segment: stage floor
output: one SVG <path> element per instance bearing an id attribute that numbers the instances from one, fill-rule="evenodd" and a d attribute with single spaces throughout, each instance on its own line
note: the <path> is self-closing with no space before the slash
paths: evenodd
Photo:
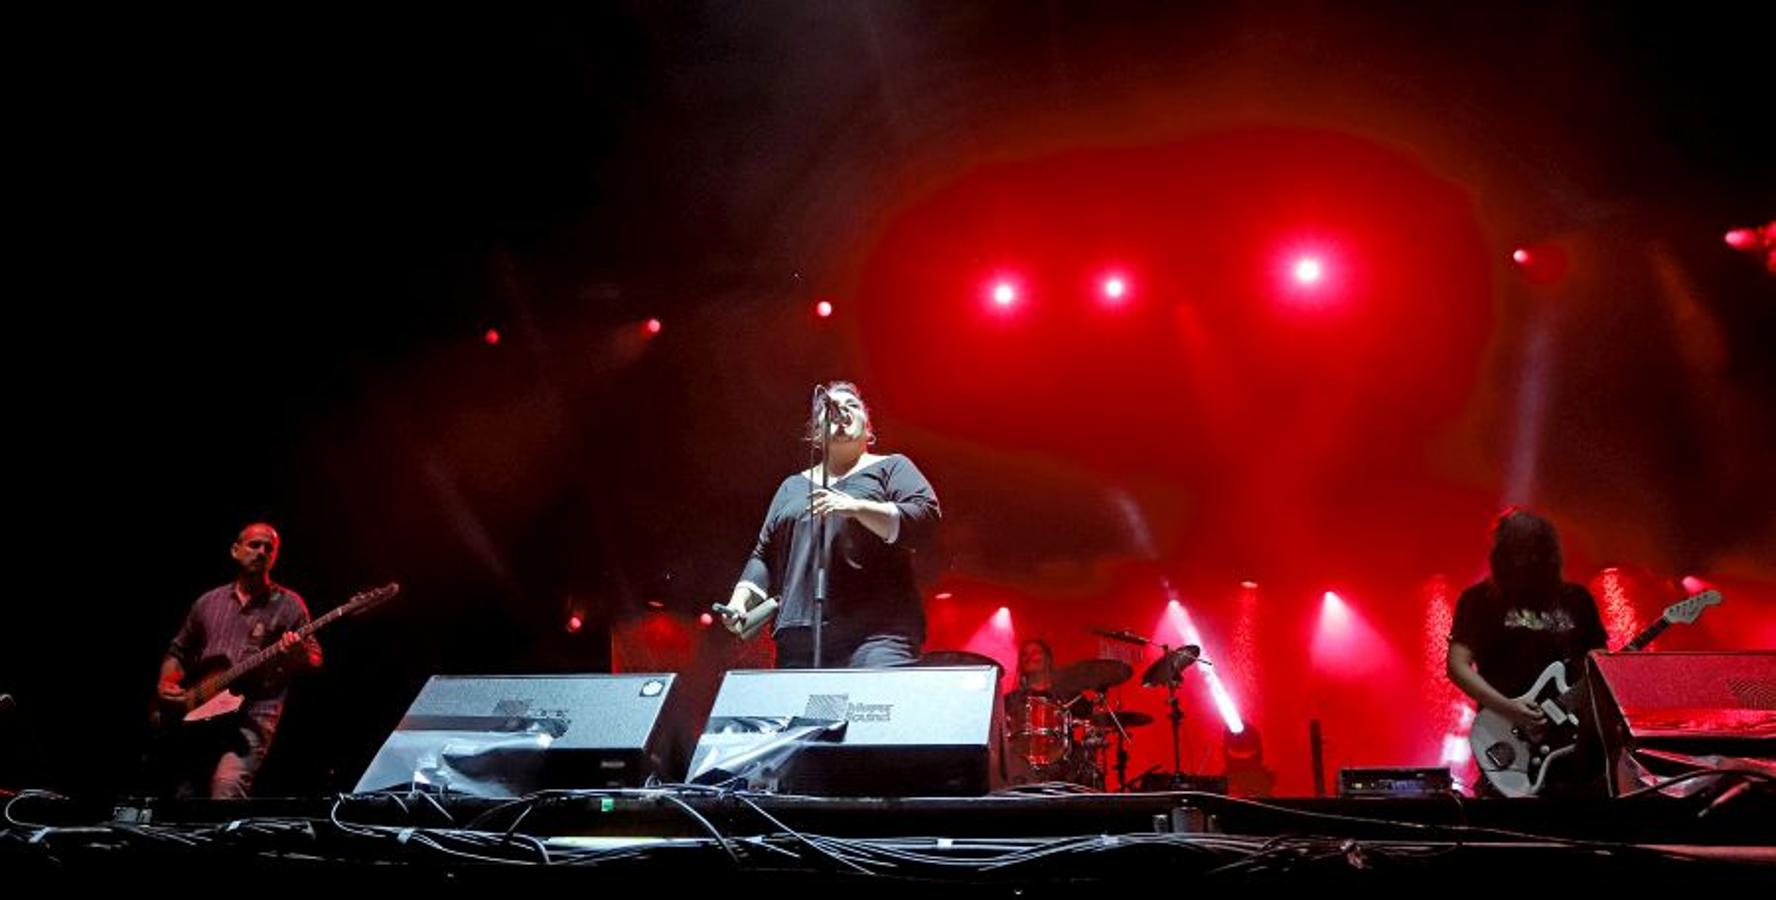
<path id="1" fill-rule="evenodd" d="M 1218 883 L 1482 886 L 1497 876 L 1521 888 L 1523 878 L 1598 886 L 1645 886 L 1652 883 L 1776 884 L 1776 799 L 1749 792 L 1715 805 L 1658 796 L 1591 802 L 1470 800 L 1453 796 L 1401 799 L 1242 799 L 1210 794 L 1004 794 L 973 798 L 824 798 L 660 788 L 648 790 L 551 792 L 510 800 L 395 794 L 233 801 L 77 801 L 28 792 L 11 799 L 0 855 L 8 870 L 72 881 L 205 880 L 287 873 L 317 887 L 377 884 L 483 889 L 585 879 L 608 886 L 733 890 L 841 883 L 849 893 L 904 892 L 910 883 L 948 895 L 1055 895 L 1094 885 L 1137 885 L 1178 878 Z"/>

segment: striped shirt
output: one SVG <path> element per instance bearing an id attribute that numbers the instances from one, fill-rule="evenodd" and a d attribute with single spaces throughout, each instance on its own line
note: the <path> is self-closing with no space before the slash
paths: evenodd
<path id="1" fill-rule="evenodd" d="M 224 660 L 230 666 L 277 642 L 286 631 L 294 631 L 311 621 L 308 609 L 301 597 L 287 588 L 274 584 L 270 593 L 241 602 L 232 581 L 205 593 L 195 602 L 167 651 L 189 673 L 201 666 L 216 665 Z M 274 723 L 281 711 L 289 680 L 289 665 L 272 660 L 253 673 L 243 676 L 232 688 L 250 701 L 248 710 L 255 719 Z M 320 654 L 319 642 L 311 635 L 304 644 L 311 656 Z"/>

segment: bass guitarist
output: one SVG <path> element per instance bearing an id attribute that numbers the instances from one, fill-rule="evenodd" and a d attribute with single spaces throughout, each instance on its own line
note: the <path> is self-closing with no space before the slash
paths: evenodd
<path id="1" fill-rule="evenodd" d="M 305 641 L 295 633 L 311 620 L 303 598 L 270 579 L 279 552 L 281 539 L 271 524 L 251 523 L 240 532 L 230 551 L 239 571 L 235 579 L 198 597 L 170 644 L 161 667 L 158 692 L 163 706 L 177 707 L 187 701 L 188 676 L 203 669 L 237 663 L 274 643 L 282 651 L 274 662 L 257 669 L 234 686 L 243 699 L 239 712 L 178 729 L 177 737 L 157 750 L 160 778 L 181 796 L 202 793 L 213 798 L 246 798 L 269 749 L 282 712 L 291 673 L 320 668 L 323 650 L 311 634 Z"/>

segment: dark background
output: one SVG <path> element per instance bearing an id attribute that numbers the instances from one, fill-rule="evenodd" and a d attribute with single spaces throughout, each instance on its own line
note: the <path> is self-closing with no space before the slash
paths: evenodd
<path id="1" fill-rule="evenodd" d="M 599 670 L 611 664 L 610 639 L 657 603 L 685 618 L 726 594 L 777 479 L 803 462 L 796 422 L 817 379 L 854 377 L 875 406 L 886 446 L 918 459 L 946 502 L 945 541 L 923 560 L 935 590 L 958 585 L 1052 623 L 1101 624 L 1104 596 L 1151 617 L 1150 572 L 1166 572 L 1211 622 L 1238 579 L 1259 578 L 1279 612 L 1258 653 L 1296 661 L 1321 591 L 1338 584 L 1405 646 L 1422 639 L 1419 584 L 1436 573 L 1462 584 L 1480 573 L 1489 518 L 1503 502 L 1535 503 L 1563 526 L 1575 580 L 1615 565 L 1635 571 L 1643 624 L 1694 574 L 1738 589 L 1734 610 L 1688 647 L 1776 644 L 1776 278 L 1721 235 L 1774 218 L 1767 34 L 1732 5 L 1492 4 L 1450 9 L 1343 4 L 787 3 L 598 4 L 574 14 L 237 12 L 21 23 L 13 128 L 12 386 L 15 532 L 0 687 L 19 701 L 6 723 L 8 782 L 94 792 L 125 790 L 158 657 L 192 598 L 230 577 L 227 544 L 247 520 L 273 520 L 287 541 L 278 574 L 320 612 L 385 579 L 407 585 L 402 604 L 325 634 L 330 665 L 297 691 L 262 793 L 347 788 L 423 679 L 434 672 Z M 1295 244 L 1325 251 L 1332 272 L 1320 296 L 1295 298 L 1278 270 Z M 1131 272 L 1132 302 L 1116 313 L 1095 307 L 1089 279 L 1109 264 Z M 1028 302 L 1002 318 L 981 302 L 990 277 L 1018 275 Z M 1509 262 L 1517 246 L 1560 264 L 1528 271 Z M 1267 698 L 1311 668 L 1278 664 Z"/>

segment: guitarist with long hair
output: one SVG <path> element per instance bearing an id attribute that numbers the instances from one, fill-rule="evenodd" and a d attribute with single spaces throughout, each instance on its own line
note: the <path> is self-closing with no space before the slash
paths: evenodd
<path id="1" fill-rule="evenodd" d="M 270 747 L 282 711 L 291 673 L 321 667 L 323 650 L 312 635 L 302 640 L 295 632 L 310 622 L 309 610 L 300 595 L 270 580 L 282 542 L 273 526 L 262 522 L 245 526 L 230 550 L 238 569 L 237 578 L 198 597 L 170 644 L 161 667 L 158 693 L 163 706 L 176 708 L 187 701 L 191 678 L 205 668 L 235 664 L 273 644 L 281 650 L 276 659 L 233 684 L 241 699 L 238 710 L 182 728 L 171 722 L 178 732 L 170 747 L 162 747 L 160 764 L 171 769 L 163 774 L 178 794 L 204 793 L 215 798 L 245 798 Z"/>
<path id="2" fill-rule="evenodd" d="M 1561 549 L 1555 527 L 1546 518 L 1512 507 L 1499 516 L 1493 532 L 1489 577 L 1464 591 L 1457 602 L 1445 665 L 1450 680 L 1484 709 L 1494 711 L 1529 733 L 1546 726 L 1546 716 L 1536 704 L 1523 698 L 1551 662 L 1564 661 L 1568 672 L 1582 672 L 1586 653 L 1607 647 L 1607 636 L 1594 598 L 1583 585 L 1563 581 Z M 1565 783 L 1555 785 L 1552 794 L 1584 794 L 1593 788 L 1588 782 L 1597 767 L 1583 759 L 1567 761 Z M 1482 778 L 1479 787 L 1482 795 L 1500 796 L 1489 780 Z"/>

